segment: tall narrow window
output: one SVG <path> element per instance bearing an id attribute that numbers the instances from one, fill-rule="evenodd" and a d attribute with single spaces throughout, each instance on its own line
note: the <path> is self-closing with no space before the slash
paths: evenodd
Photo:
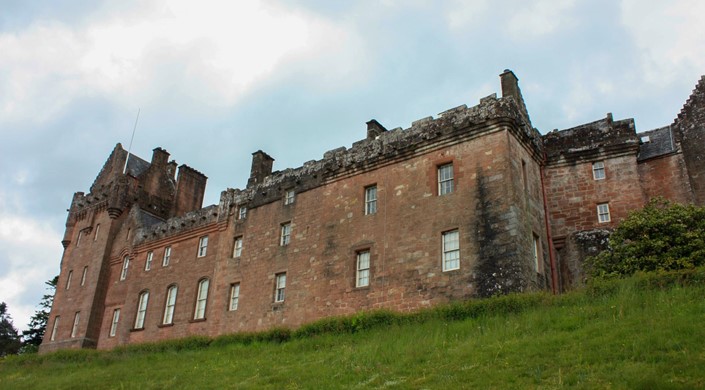
<path id="1" fill-rule="evenodd" d="M 76 246 L 77 248 L 80 244 L 81 239 L 83 234 L 83 231 L 79 231 L 78 234 L 76 242 Z"/>
<path id="2" fill-rule="evenodd" d="M 368 250 L 357 252 L 356 271 L 356 287 L 364 287 L 369 285 L 370 267 L 370 251 Z"/>
<path id="3" fill-rule="evenodd" d="M 208 236 L 204 236 L 199 239 L 198 253 L 198 257 L 202 257 L 206 256 L 207 252 L 208 240 Z"/>
<path id="4" fill-rule="evenodd" d="M 242 220 L 246 219 L 247 215 L 247 207 L 243 206 L 242 205 L 239 209 L 238 219 L 241 220 Z"/>
<path id="5" fill-rule="evenodd" d="M 71 270 L 70 270 L 67 276 L 67 279 L 65 289 L 68 290 L 69 290 L 71 284 L 72 276 L 73 271 Z"/>
<path id="6" fill-rule="evenodd" d="M 275 293 L 274 302 L 283 302 L 285 298 L 286 277 L 286 273 L 280 273 L 275 275 Z"/>
<path id="7" fill-rule="evenodd" d="M 167 267 L 169 265 L 171 252 L 171 248 L 172 247 L 169 246 L 165 247 L 164 252 L 162 265 L 163 267 Z"/>
<path id="8" fill-rule="evenodd" d="M 605 223 L 610 222 L 611 219 L 610 214 L 609 207 L 608 203 L 602 203 L 604 204 L 599 204 L 597 205 L 597 209 L 598 219 L 599 223 Z"/>
<path id="9" fill-rule="evenodd" d="M 454 189 L 453 174 L 453 164 L 449 163 L 438 167 L 438 195 L 443 195 L 447 194 L 452 193 Z"/>
<path id="10" fill-rule="evenodd" d="M 527 170 L 527 166 L 526 161 L 522 160 L 521 159 L 522 178 L 524 191 L 527 192 L 528 190 L 528 183 Z"/>
<path id="11" fill-rule="evenodd" d="M 84 266 L 81 279 L 81 286 L 84 286 L 85 284 L 86 279 L 87 275 L 87 266 Z"/>
<path id="12" fill-rule="evenodd" d="M 295 201 L 295 191 L 293 190 L 287 190 L 285 193 L 284 204 L 287 205 L 293 204 Z"/>
<path id="13" fill-rule="evenodd" d="M 50 341 L 55 341 L 58 328 L 59 324 L 60 316 L 56 316 L 54 320 L 54 321 L 51 334 Z"/>
<path id="14" fill-rule="evenodd" d="M 150 271 L 153 258 L 153 252 L 151 251 L 150 250 L 147 254 L 146 260 L 145 263 L 145 271 Z"/>
<path id="15" fill-rule="evenodd" d="M 163 319 L 163 324 L 172 324 L 177 294 L 177 286 L 173 285 L 168 288 Z"/>
<path id="16" fill-rule="evenodd" d="M 239 299 L 240 284 L 236 283 L 231 285 L 230 294 L 229 309 L 230 311 L 234 311 L 238 309 Z"/>
<path id="17" fill-rule="evenodd" d="M 443 271 L 447 271 L 459 269 L 460 262 L 459 239 L 459 234 L 458 230 L 454 230 L 443 233 L 442 238 L 443 264 Z"/>
<path id="18" fill-rule="evenodd" d="M 207 300 L 209 283 L 209 279 L 204 279 L 199 282 L 198 287 L 198 291 L 195 310 L 194 315 L 194 319 L 204 319 L 205 315 Z"/>
<path id="19" fill-rule="evenodd" d="M 288 222 L 281 225 L 281 227 L 280 246 L 284 246 L 288 245 L 290 241 L 291 231 L 291 224 L 292 223 Z"/>
<path id="20" fill-rule="evenodd" d="M 602 161 L 597 161 L 599 162 L 595 162 L 592 164 L 593 176 L 594 180 L 600 180 L 605 179 L 606 175 L 605 174 L 605 169 L 604 162 Z"/>
<path id="21" fill-rule="evenodd" d="M 234 238 L 234 242 L 233 257 L 236 258 L 242 256 L 243 238 L 242 236 Z"/>
<path id="22" fill-rule="evenodd" d="M 94 237 L 94 241 L 97 241 L 100 229 L 100 224 L 97 224 L 95 230 Z"/>
<path id="23" fill-rule="evenodd" d="M 372 185 L 365 188 L 365 215 L 375 214 L 377 210 L 377 189 L 376 185 Z"/>
<path id="24" fill-rule="evenodd" d="M 117 327 L 119 322 L 120 314 L 120 309 L 115 309 L 113 313 L 111 325 L 109 335 L 109 337 L 113 337 L 116 335 Z"/>
<path id="25" fill-rule="evenodd" d="M 80 312 L 76 312 L 75 315 L 72 329 L 71 334 L 71 338 L 75 338 L 77 336 L 78 332 L 78 328 L 80 320 Z"/>
<path id="26" fill-rule="evenodd" d="M 137 312 L 135 320 L 134 329 L 140 329 L 144 328 L 145 317 L 148 304 L 149 296 L 149 291 L 144 291 L 139 295 Z"/>
<path id="27" fill-rule="evenodd" d="M 540 272 L 540 264 L 541 250 L 540 241 L 539 237 L 535 234 L 533 234 L 533 249 L 534 265 L 534 269 L 536 272 Z"/>
<path id="28" fill-rule="evenodd" d="M 123 260 L 122 270 L 121 272 L 120 279 L 121 281 L 125 280 L 127 275 L 129 264 L 129 256 L 125 256 Z"/>

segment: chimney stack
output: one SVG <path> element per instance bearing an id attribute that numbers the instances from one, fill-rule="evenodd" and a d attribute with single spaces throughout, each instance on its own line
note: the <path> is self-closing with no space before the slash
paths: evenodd
<path id="1" fill-rule="evenodd" d="M 268 176 L 272 173 L 274 159 L 270 156 L 261 150 L 253 153 L 253 154 L 250 178 L 248 180 L 247 187 L 261 183 Z"/>
<path id="2" fill-rule="evenodd" d="M 377 121 L 374 118 L 366 123 L 367 125 L 367 139 L 370 140 L 374 139 L 382 133 L 387 131 L 387 129 Z"/>

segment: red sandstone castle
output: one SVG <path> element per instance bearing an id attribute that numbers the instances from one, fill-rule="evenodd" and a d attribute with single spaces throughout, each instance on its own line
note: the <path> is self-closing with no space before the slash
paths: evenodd
<path id="1" fill-rule="evenodd" d="M 581 281 L 581 260 L 603 248 L 610 228 L 655 195 L 686 203 L 705 204 L 705 76 L 701 79 L 673 125 L 637 134 L 632 119 L 615 121 L 612 117 L 542 136 L 531 124 L 515 75 L 507 70 L 501 76 L 502 97 L 488 96 L 473 107 L 460 106 L 413 123 L 410 128 L 388 130 L 375 120 L 367 122 L 367 137 L 350 147 L 327 151 L 322 159 L 305 163 L 302 167 L 273 172 L 273 159 L 261 150 L 253 154 L 251 174 L 245 189 L 223 190 L 219 204 L 201 208 L 207 177 L 186 165 L 178 166 L 164 149 L 156 148 L 150 162 L 129 155 L 118 143 L 87 194 L 75 193 L 68 215 L 59 282 L 41 351 L 65 348 L 111 348 L 118 345 L 183 337 L 263 330 L 276 326 L 295 327 L 321 318 L 380 308 L 406 311 L 451 301 L 511 292 L 546 289 L 561 291 Z"/>

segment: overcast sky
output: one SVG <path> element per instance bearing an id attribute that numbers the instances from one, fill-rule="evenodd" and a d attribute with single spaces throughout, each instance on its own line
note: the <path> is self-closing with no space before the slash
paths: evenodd
<path id="1" fill-rule="evenodd" d="M 306 161 L 321 158 L 324 152 L 366 137 L 365 122 L 374 118 L 388 128 L 409 127 L 413 121 L 462 104 L 476 105 L 481 97 L 500 91 L 498 76 L 506 67 L 515 71 L 534 125 L 543 133 L 601 119 L 610 111 L 616 119 L 635 118 L 638 132 L 670 124 L 705 70 L 705 2 L 698 0 L 662 1 L 631 0 L 461 1 L 416 0 L 356 1 L 303 0 L 281 1 L 198 1 L 0 0 L 0 301 L 7 302 L 16 327 L 24 329 L 44 292 L 44 283 L 58 273 L 62 252 L 61 239 L 73 192 L 88 190 L 116 142 L 127 148 L 139 108 L 141 112 L 132 152 L 149 161 L 154 147 L 164 147 L 178 163 L 191 166 L 210 177 L 204 205 L 217 203 L 222 189 L 244 187 L 249 173 L 252 152 L 261 149 L 276 159 L 274 170 L 297 167 Z"/>

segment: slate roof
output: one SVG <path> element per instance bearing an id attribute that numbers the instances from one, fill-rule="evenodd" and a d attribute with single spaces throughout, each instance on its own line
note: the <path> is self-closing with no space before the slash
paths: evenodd
<path id="1" fill-rule="evenodd" d="M 672 133 L 670 126 L 664 127 L 638 134 L 641 141 L 640 144 L 637 160 L 642 161 L 667 154 L 675 151 Z M 648 141 L 644 138 L 648 136 Z"/>

